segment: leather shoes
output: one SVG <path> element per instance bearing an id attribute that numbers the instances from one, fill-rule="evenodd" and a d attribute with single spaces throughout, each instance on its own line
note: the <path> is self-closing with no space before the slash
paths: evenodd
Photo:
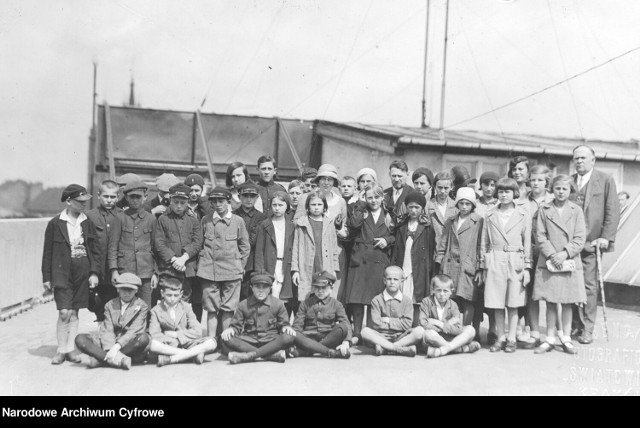
<path id="1" fill-rule="evenodd" d="M 592 343 L 593 342 L 593 338 L 591 334 L 585 333 L 583 333 L 577 340 L 580 344 L 587 345 Z"/>
<path id="2" fill-rule="evenodd" d="M 517 343 L 515 341 L 507 340 L 506 343 L 504 350 L 505 353 L 512 353 L 516 352 L 517 347 Z"/>

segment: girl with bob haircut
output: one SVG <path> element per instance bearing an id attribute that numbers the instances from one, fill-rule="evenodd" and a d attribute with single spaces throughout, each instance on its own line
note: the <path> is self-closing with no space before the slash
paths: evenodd
<path id="1" fill-rule="evenodd" d="M 503 178 L 498 181 L 496 188 L 499 205 L 487 213 L 483 225 L 480 252 L 480 265 L 483 270 L 482 281 L 485 285 L 484 295 L 486 308 L 494 309 L 497 328 L 498 340 L 490 349 L 491 352 L 503 351 L 510 353 L 517 351 L 516 336 L 518 320 L 518 308 L 526 306 L 526 290 L 531 278 L 531 219 L 527 208 L 515 202 L 520 195 L 518 183 L 513 178 Z M 505 333 L 505 307 L 508 314 L 508 338 Z"/>

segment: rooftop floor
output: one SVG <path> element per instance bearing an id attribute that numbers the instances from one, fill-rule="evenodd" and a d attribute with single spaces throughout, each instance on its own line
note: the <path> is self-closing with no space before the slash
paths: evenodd
<path id="1" fill-rule="evenodd" d="M 291 359 L 284 364 L 265 362 L 233 366 L 220 354 L 208 355 L 204 365 L 184 364 L 158 368 L 153 365 L 135 366 L 130 372 L 108 368 L 90 370 L 79 364 L 65 363 L 59 367 L 49 364 L 56 350 L 55 327 L 57 315 L 54 302 L 49 302 L 0 324 L 0 395 L 246 395 L 250 394 L 275 395 L 543 395 L 640 395 L 640 313 L 618 309 L 607 309 L 610 343 L 604 340 L 601 307 L 594 344 L 580 347 L 577 357 L 556 351 L 543 355 L 534 355 L 532 351 L 518 350 L 515 354 L 491 353 L 485 348 L 472 355 L 458 355 L 432 360 L 419 356 L 412 359 L 404 357 L 374 357 L 369 349 L 355 347 L 351 360 L 326 360 L 321 358 Z M 98 332 L 94 315 L 83 309 L 80 314 L 80 332 Z"/>

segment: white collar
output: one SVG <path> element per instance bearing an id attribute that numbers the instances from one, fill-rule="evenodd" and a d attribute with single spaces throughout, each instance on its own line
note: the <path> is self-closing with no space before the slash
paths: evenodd
<path id="1" fill-rule="evenodd" d="M 64 209 L 60 215 L 60 219 L 69 223 L 73 224 L 72 218 L 69 216 L 66 209 Z M 81 223 L 85 220 L 87 219 L 85 213 L 80 213 L 80 214 L 76 220 L 75 223 L 77 225 Z"/>
<path id="2" fill-rule="evenodd" d="M 228 210 L 224 217 L 226 219 L 231 219 L 232 215 L 232 214 L 231 210 Z M 222 217 L 216 212 L 214 212 L 213 217 L 213 218 L 222 219 Z"/>
<path id="3" fill-rule="evenodd" d="M 594 170 L 592 167 L 592 170 L 581 176 L 578 173 L 577 177 L 578 183 L 583 182 L 581 183 L 585 183 L 585 184 L 589 182 Z"/>
<path id="4" fill-rule="evenodd" d="M 400 301 L 398 302 L 402 302 L 403 298 L 403 295 L 401 291 L 398 291 L 395 296 L 391 296 L 387 291 L 386 288 L 383 292 L 383 298 L 385 302 L 387 302 L 394 299 Z"/>

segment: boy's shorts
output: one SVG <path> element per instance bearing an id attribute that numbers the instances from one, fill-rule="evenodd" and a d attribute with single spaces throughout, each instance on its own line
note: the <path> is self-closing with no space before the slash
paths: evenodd
<path id="1" fill-rule="evenodd" d="M 89 300 L 89 285 L 88 280 L 90 275 L 89 268 L 89 261 L 86 256 L 81 258 L 72 258 L 68 284 L 64 287 L 53 287 L 53 292 L 57 310 L 64 310 L 88 308 Z"/>
<path id="2" fill-rule="evenodd" d="M 409 330 L 405 332 L 381 332 L 376 330 L 372 330 L 374 331 L 380 336 L 385 338 L 387 340 L 392 343 L 394 343 L 401 339 L 403 337 L 409 334 L 411 330 Z"/>
<path id="3" fill-rule="evenodd" d="M 204 309 L 209 313 L 217 313 L 221 311 L 226 312 L 235 312 L 239 304 L 241 281 L 240 279 L 231 281 L 212 281 L 201 278 L 202 290 L 202 304 Z"/>

